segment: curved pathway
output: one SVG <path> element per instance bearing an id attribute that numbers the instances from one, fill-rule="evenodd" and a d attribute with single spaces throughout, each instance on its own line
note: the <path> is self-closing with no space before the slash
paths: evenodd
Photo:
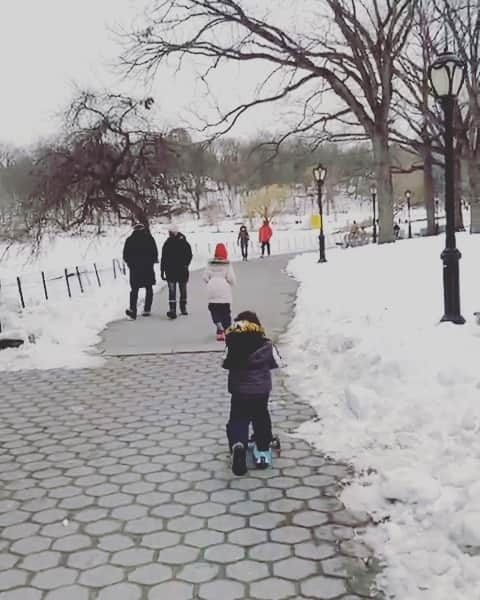
<path id="1" fill-rule="evenodd" d="M 102 349 L 105 354 L 114 356 L 179 352 L 213 351 L 223 349 L 219 343 L 215 341 L 215 330 L 207 308 L 208 303 L 205 286 L 201 279 L 202 271 L 192 271 L 188 287 L 188 317 L 180 316 L 172 322 L 165 316 L 168 306 L 166 286 L 155 295 L 151 317 L 146 318 L 139 316 L 135 322 L 125 319 L 111 323 L 103 333 Z M 288 326 L 296 290 L 296 282 L 282 272 L 288 261 L 288 256 L 284 255 L 243 262 L 232 263 L 238 280 L 234 292 L 233 316 L 242 310 L 251 309 L 256 310 L 269 335 L 275 339 Z"/>
<path id="2" fill-rule="evenodd" d="M 171 323 L 159 317 L 131 322 L 115 322 L 106 332 L 105 349 L 113 354 L 100 369 L 38 371 L 3 373 L 0 404 L 0 600 L 279 600 L 322 599 L 355 600 L 377 597 L 368 591 L 372 578 L 367 549 L 355 540 L 355 531 L 366 524 L 365 516 L 348 513 L 337 499 L 339 482 L 350 474 L 347 467 L 327 460 L 303 441 L 287 434 L 303 421 L 314 416 L 311 408 L 284 391 L 281 372 L 276 377 L 271 407 L 274 427 L 282 439 L 282 450 L 269 471 L 250 470 L 242 479 L 231 475 L 223 428 L 227 417 L 226 375 L 220 367 L 220 355 L 213 352 L 192 352 L 180 333 L 187 322 L 196 348 L 207 350 L 212 346 L 191 303 L 191 318 Z M 279 332 L 288 322 L 288 311 L 271 321 L 267 308 L 279 306 L 274 293 L 285 294 L 281 307 L 290 307 L 295 283 L 280 272 L 286 260 L 278 258 L 237 267 L 239 278 L 244 280 L 247 306 L 257 309 L 269 329 Z M 134 348 L 152 355 L 128 356 Z M 148 330 L 150 341 L 146 344 L 141 333 Z"/>

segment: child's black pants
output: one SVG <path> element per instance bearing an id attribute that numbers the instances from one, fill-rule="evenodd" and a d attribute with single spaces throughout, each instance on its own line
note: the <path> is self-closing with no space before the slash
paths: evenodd
<path id="1" fill-rule="evenodd" d="M 248 443 L 249 424 L 252 422 L 255 440 L 259 450 L 263 451 L 269 448 L 272 437 L 272 432 L 270 415 L 268 409 L 269 395 L 238 395 L 232 394 L 230 412 L 230 417 L 226 427 L 230 449 L 236 442 L 242 442 L 246 448 Z"/>
<path id="2" fill-rule="evenodd" d="M 209 303 L 208 306 L 209 311 L 210 311 L 213 323 L 218 326 L 219 322 L 225 331 L 231 324 L 231 309 L 229 303 Z"/>

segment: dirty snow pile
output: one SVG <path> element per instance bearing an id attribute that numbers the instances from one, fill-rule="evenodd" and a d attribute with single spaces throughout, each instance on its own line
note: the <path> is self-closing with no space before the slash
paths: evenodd
<path id="1" fill-rule="evenodd" d="M 290 389 L 313 405 L 320 419 L 302 425 L 299 433 L 331 456 L 350 462 L 359 474 L 343 492 L 342 499 L 351 510 L 367 510 L 380 525 L 368 528 L 366 540 L 385 564 L 377 584 L 398 600 L 470 600 L 480 597 L 480 328 L 472 313 L 480 309 L 480 236 L 457 234 L 457 243 L 463 255 L 460 264 L 461 307 L 467 324 L 438 323 L 443 313 L 442 265 L 440 255 L 444 245 L 444 237 L 406 240 L 393 244 L 331 251 L 326 264 L 317 264 L 314 253 L 296 257 L 288 268 L 300 283 L 295 317 L 284 340 Z"/>

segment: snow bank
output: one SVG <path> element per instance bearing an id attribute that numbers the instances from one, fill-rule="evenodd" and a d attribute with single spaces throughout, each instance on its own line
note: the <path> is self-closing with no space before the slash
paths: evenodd
<path id="1" fill-rule="evenodd" d="M 289 269 L 300 282 L 295 317 L 284 340 L 290 389 L 311 402 L 321 420 L 304 424 L 298 432 L 329 455 L 353 463 L 360 475 L 343 491 L 343 500 L 350 508 L 367 510 L 377 520 L 389 519 L 366 532 L 367 540 L 385 563 L 378 585 L 399 600 L 471 600 L 480 596 L 480 372 L 479 368 L 480 328 L 472 314 L 480 308 L 480 237 L 461 234 L 456 238 L 463 255 L 460 265 L 462 310 L 468 324 L 461 326 L 438 322 L 443 313 L 442 269 L 440 254 L 444 245 L 443 237 L 402 241 L 395 244 L 329 252 L 327 264 L 316 264 L 316 255 L 304 255 L 291 261 Z"/>

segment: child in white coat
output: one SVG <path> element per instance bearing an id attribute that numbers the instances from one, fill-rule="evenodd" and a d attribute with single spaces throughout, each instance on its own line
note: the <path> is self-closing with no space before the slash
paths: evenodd
<path id="1" fill-rule="evenodd" d="M 232 287 L 236 282 L 234 271 L 228 259 L 228 253 L 224 243 L 218 243 L 215 249 L 214 258 L 210 260 L 203 276 L 204 281 L 207 285 L 208 303 L 208 308 L 211 314 L 212 320 L 217 329 L 217 341 L 225 341 L 225 331 L 231 324 Z"/>

